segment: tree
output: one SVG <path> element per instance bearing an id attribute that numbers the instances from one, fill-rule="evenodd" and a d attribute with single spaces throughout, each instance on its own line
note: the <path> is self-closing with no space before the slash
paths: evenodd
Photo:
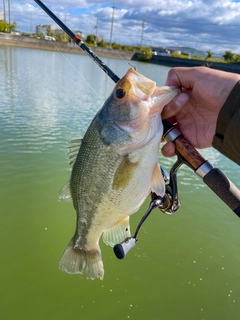
<path id="1" fill-rule="evenodd" d="M 52 31 L 51 32 L 51 28 L 49 25 L 47 28 L 47 36 L 53 36 L 54 35 Z"/>
<path id="2" fill-rule="evenodd" d="M 45 36 L 43 32 L 42 31 L 39 35 L 40 40 L 41 39 L 44 39 L 44 35 Z"/>
<path id="3" fill-rule="evenodd" d="M 107 43 L 102 40 L 96 44 L 100 47 L 106 48 L 110 48 L 109 47 L 108 43 Z"/>
<path id="4" fill-rule="evenodd" d="M 142 48 L 141 54 L 140 52 L 138 55 L 139 60 L 143 61 L 147 61 L 151 59 L 152 57 L 152 52 L 151 48 L 147 47 L 143 47 L 145 48 Z"/>
<path id="5" fill-rule="evenodd" d="M 207 51 L 207 55 L 206 59 L 209 59 L 213 57 L 213 53 L 210 49 Z"/>
<path id="6" fill-rule="evenodd" d="M 0 32 L 7 32 L 7 33 L 11 32 L 11 31 L 16 29 L 17 25 L 16 22 L 11 23 L 13 24 L 8 24 L 6 21 L 2 20 L 0 20 Z"/>
<path id="7" fill-rule="evenodd" d="M 90 44 L 94 44 L 95 42 L 96 36 L 92 34 L 91 34 L 87 36 L 86 41 L 86 42 Z"/>
<path id="8" fill-rule="evenodd" d="M 233 53 L 230 51 L 225 51 L 225 54 L 223 56 L 225 61 L 226 61 L 230 62 L 234 60 L 234 53 Z"/>
<path id="9" fill-rule="evenodd" d="M 240 55 L 238 54 L 237 53 L 234 57 L 234 62 L 236 63 L 240 63 Z"/>
<path id="10" fill-rule="evenodd" d="M 120 44 L 118 44 L 114 42 L 113 44 L 112 42 L 112 49 L 117 50 L 121 50 L 122 49 L 122 45 Z"/>

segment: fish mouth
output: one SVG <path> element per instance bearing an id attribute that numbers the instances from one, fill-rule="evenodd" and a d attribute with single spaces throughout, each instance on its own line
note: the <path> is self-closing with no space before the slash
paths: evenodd
<path id="1" fill-rule="evenodd" d="M 181 92 L 180 88 L 171 86 L 156 87 L 156 82 L 138 73 L 133 67 L 129 69 L 124 78 L 119 81 L 116 92 L 119 90 L 118 103 L 118 107 L 115 118 L 115 124 L 120 128 L 130 133 L 138 130 L 139 128 L 148 126 L 148 121 L 158 114 L 160 116 L 164 106 L 170 102 L 177 94 Z M 123 106 L 123 111 L 125 107 L 127 112 L 122 112 L 123 117 L 119 117 L 120 106 Z M 124 94 L 122 98 L 120 94 Z"/>
<path id="2" fill-rule="evenodd" d="M 133 94 L 135 95 L 142 100 L 147 100 L 154 92 L 156 88 L 156 82 L 155 82 L 144 76 L 140 74 L 139 74 L 133 67 L 129 69 L 126 75 L 126 76 L 128 80 L 131 84 L 132 86 Z"/>
<path id="3" fill-rule="evenodd" d="M 181 92 L 181 90 L 179 87 L 175 86 L 163 86 L 161 87 L 156 87 L 153 94 L 151 95 L 151 99 L 150 114 L 153 115 L 158 114 L 156 113 L 161 113 L 163 108 Z"/>
<path id="4" fill-rule="evenodd" d="M 181 88 L 174 86 L 166 86 L 158 87 L 156 86 L 156 82 L 140 74 L 132 67 L 128 71 L 126 75 L 127 79 L 131 83 L 132 87 L 133 94 L 137 96 L 140 99 L 144 101 L 151 99 L 150 109 L 153 105 L 154 107 L 155 103 L 163 107 L 171 101 L 177 94 L 181 92 Z"/>

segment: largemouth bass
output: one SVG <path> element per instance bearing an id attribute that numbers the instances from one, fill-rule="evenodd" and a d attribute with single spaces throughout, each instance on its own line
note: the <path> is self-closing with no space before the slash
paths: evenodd
<path id="1" fill-rule="evenodd" d="M 161 119 L 161 112 L 164 106 L 172 100 L 181 90 L 175 87 L 156 87 L 156 83 L 135 71 L 134 68 L 130 68 L 126 74 L 116 85 L 113 91 L 100 110 L 93 119 L 82 140 L 71 141 L 69 157 L 73 167 L 69 183 L 60 191 L 59 200 L 72 202 L 77 214 L 77 224 L 75 233 L 60 260 L 59 267 L 64 271 L 74 274 L 78 273 L 83 274 L 92 279 L 98 278 L 103 279 L 104 271 L 99 242 L 100 237 L 103 233 L 103 241 L 108 245 L 113 246 L 130 236 L 129 216 L 136 212 L 148 196 L 151 191 L 162 197 L 165 192 L 165 185 L 158 162 L 159 149 L 163 131 L 163 127 Z"/>

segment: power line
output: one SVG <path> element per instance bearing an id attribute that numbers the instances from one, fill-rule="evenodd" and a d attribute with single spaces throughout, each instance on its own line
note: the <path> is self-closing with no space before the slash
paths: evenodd
<path id="1" fill-rule="evenodd" d="M 239 27 L 240 25 L 240 24 L 228 24 L 210 23 L 203 23 L 192 21 L 185 21 L 173 20 L 158 18 L 150 17 L 146 17 L 145 15 L 145 20 L 149 20 L 150 21 L 154 20 L 155 21 L 168 22 L 180 25 L 182 24 L 193 25 L 197 25 L 210 26 L 208 25 L 219 27 L 219 26 L 223 27 L 227 27 L 232 26 Z M 135 19 L 133 20 L 139 21 L 139 19 Z"/>

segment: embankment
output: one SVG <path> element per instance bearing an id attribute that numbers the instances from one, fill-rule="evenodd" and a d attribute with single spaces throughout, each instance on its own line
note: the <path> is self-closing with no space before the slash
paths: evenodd
<path id="1" fill-rule="evenodd" d="M 77 54 L 87 54 L 79 48 L 79 46 L 72 42 L 67 43 L 50 41 L 28 37 L 22 36 L 12 35 L 4 33 L 0 33 L 0 46 L 12 46 L 28 48 L 53 51 L 58 51 Z M 158 64 L 170 67 L 180 66 L 185 67 L 202 66 L 206 66 L 214 69 L 231 72 L 238 73 L 240 74 L 240 64 L 232 64 L 212 62 L 201 60 L 186 59 L 176 58 L 165 56 L 153 56 L 151 60 L 147 61 L 146 63 Z M 138 53 L 131 52 L 120 50 L 114 50 L 105 48 L 97 47 L 93 47 L 92 49 L 95 54 L 100 57 L 119 58 L 127 60 L 133 60 L 138 61 Z"/>
<path id="2" fill-rule="evenodd" d="M 80 49 L 78 45 L 72 42 L 65 43 L 33 38 L 24 36 L 19 36 L 2 33 L 0 33 L 0 46 L 13 46 L 27 48 L 37 49 L 41 50 L 58 51 L 77 54 L 87 54 L 81 49 Z M 98 47 L 93 47 L 92 49 L 95 54 L 101 57 L 118 58 L 122 58 L 127 60 L 131 60 L 134 54 L 133 52 L 124 51 L 120 50 L 114 50 Z"/>
<path id="3" fill-rule="evenodd" d="M 149 60 L 146 62 L 150 63 L 157 64 L 170 67 L 188 67 L 201 66 L 205 66 L 214 69 L 230 72 L 236 73 L 240 73 L 240 64 L 221 63 L 213 62 L 209 62 L 205 60 L 197 60 L 189 59 L 177 58 L 166 56 L 154 56 Z M 132 56 L 132 60 L 139 60 L 138 57 L 138 53 L 135 53 L 133 57 Z"/>

